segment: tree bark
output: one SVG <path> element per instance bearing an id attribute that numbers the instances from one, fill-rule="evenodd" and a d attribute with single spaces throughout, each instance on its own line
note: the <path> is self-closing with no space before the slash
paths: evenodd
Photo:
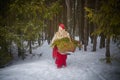
<path id="1" fill-rule="evenodd" d="M 105 53 L 106 57 L 106 63 L 111 63 L 110 54 L 110 36 L 107 36 L 106 43 L 106 55 Z"/>
<path id="2" fill-rule="evenodd" d="M 29 49 L 29 53 L 32 54 L 32 41 L 30 41 L 32 40 L 28 41 Z"/>
<path id="3" fill-rule="evenodd" d="M 88 28 L 87 27 L 88 27 L 88 21 L 87 18 L 85 16 L 87 15 L 87 12 L 85 11 L 85 16 L 84 17 L 86 18 L 84 19 L 84 51 L 87 51 L 87 43 L 88 41 L 87 41 L 87 38 L 88 36 L 87 35 L 88 34 L 88 31 L 87 31 Z M 85 0 L 85 7 L 87 7 L 88 4 L 88 0 Z"/>
<path id="4" fill-rule="evenodd" d="M 80 24 L 79 29 L 79 40 L 83 42 L 81 43 L 84 44 L 84 0 L 80 0 L 80 3 L 79 2 L 80 6 L 80 13 L 79 26 Z M 78 0 L 78 1 L 79 1 L 79 0 Z"/>
<path id="5" fill-rule="evenodd" d="M 66 1 L 67 11 L 67 24 L 69 34 L 71 31 L 71 23 L 70 25 L 71 21 L 71 9 L 70 0 L 64 0 Z"/>
<path id="6" fill-rule="evenodd" d="M 93 38 L 93 50 L 91 51 L 96 51 L 97 41 L 97 35 L 94 35 Z M 99 6 L 98 7 L 99 1 L 100 0 L 96 0 L 95 5 L 95 11 L 97 11 Z M 94 24 L 94 31 L 96 31 L 97 26 L 98 25 Z"/>
<path id="7" fill-rule="evenodd" d="M 105 38 L 104 34 L 101 34 L 100 37 L 101 37 L 100 40 L 100 46 L 99 47 L 100 49 L 105 47 Z"/>
<path id="8" fill-rule="evenodd" d="M 97 41 L 97 35 L 94 35 L 93 40 L 93 50 L 91 51 L 96 51 Z"/>
<path id="9" fill-rule="evenodd" d="M 76 24 L 76 8 L 77 4 L 76 6 L 76 0 L 74 0 L 74 21 L 73 32 L 73 36 L 71 37 L 75 38 L 75 34 Z"/>
<path id="10" fill-rule="evenodd" d="M 94 30 L 93 31 L 94 24 L 92 23 L 90 23 L 90 27 L 89 31 L 91 42 L 91 44 L 93 44 L 93 40 L 94 36 L 92 34 Z"/>

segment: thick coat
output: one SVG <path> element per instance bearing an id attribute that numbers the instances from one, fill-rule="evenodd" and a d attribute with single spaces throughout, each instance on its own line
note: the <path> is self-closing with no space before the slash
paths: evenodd
<path id="1" fill-rule="evenodd" d="M 60 31 L 62 32 L 57 31 L 59 32 L 56 32 L 51 42 L 51 45 L 55 40 L 59 39 L 63 39 L 62 38 L 66 37 L 70 38 L 70 36 L 68 32 L 64 30 Z"/>
<path id="2" fill-rule="evenodd" d="M 55 62 L 57 66 L 57 68 L 61 68 L 63 66 L 67 66 L 66 63 L 67 55 L 63 54 L 62 55 L 59 51 L 58 53 L 58 49 L 57 46 L 54 46 L 53 50 L 53 54 L 52 55 L 55 60 Z M 55 40 L 60 39 L 66 37 L 70 38 L 69 33 L 63 29 L 60 33 L 59 31 L 57 32 L 56 32 L 53 38 L 51 43 L 53 43 Z"/>

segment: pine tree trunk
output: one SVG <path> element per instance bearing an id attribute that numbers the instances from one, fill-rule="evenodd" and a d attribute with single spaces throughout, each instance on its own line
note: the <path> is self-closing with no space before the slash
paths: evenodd
<path id="1" fill-rule="evenodd" d="M 86 17 L 85 17 L 84 22 L 84 51 L 87 51 L 87 41 L 88 43 L 87 38 L 87 36 L 88 32 L 87 34 L 88 30 L 87 32 L 88 22 L 87 24 L 88 21 Z M 85 0 L 85 7 L 87 7 L 88 3 L 88 2 L 89 1 Z M 85 12 L 85 16 L 87 15 L 87 12 Z"/>
<path id="2" fill-rule="evenodd" d="M 80 20 L 79 24 L 80 22 L 79 26 L 80 24 L 79 31 L 79 38 L 81 39 L 78 39 L 82 41 L 82 44 L 84 44 L 84 0 L 80 0 L 80 4 L 79 2 L 80 6 Z"/>
<path id="3" fill-rule="evenodd" d="M 74 0 L 74 21 L 73 32 L 73 36 L 71 37 L 75 38 L 75 34 L 76 22 L 76 0 Z"/>
<path id="4" fill-rule="evenodd" d="M 97 35 L 94 35 L 93 40 L 93 50 L 91 51 L 96 51 L 97 41 Z M 97 11 L 99 6 L 98 7 L 99 1 L 100 0 L 96 0 L 95 3 L 95 11 Z M 97 27 L 95 23 L 94 25 L 94 30 L 95 32 Z"/>
<path id="5" fill-rule="evenodd" d="M 67 11 L 67 24 L 69 34 L 71 31 L 71 23 L 70 25 L 71 21 L 71 9 L 70 0 L 64 0 L 66 1 Z"/>
<path id="6" fill-rule="evenodd" d="M 105 38 L 104 34 L 101 34 L 100 37 L 101 37 L 100 40 L 100 48 L 104 48 L 105 46 Z"/>
<path id="7" fill-rule="evenodd" d="M 32 54 L 32 44 L 31 39 L 29 42 L 28 40 L 29 48 L 29 53 Z"/>
<path id="8" fill-rule="evenodd" d="M 93 50 L 91 51 L 96 51 L 97 41 L 97 37 L 98 36 L 94 35 L 93 40 Z"/>
<path id="9" fill-rule="evenodd" d="M 47 27 L 48 27 L 47 32 L 48 38 L 47 36 L 48 44 L 50 44 L 50 43 L 51 37 L 50 39 L 51 35 L 50 37 L 51 33 L 51 27 L 50 29 L 51 25 L 51 20 L 49 20 Z"/>
<path id="10" fill-rule="evenodd" d="M 40 44 L 41 46 L 41 42 L 42 44 L 45 38 L 44 32 L 44 28 L 42 26 L 42 35 L 40 37 L 41 41 L 40 39 Z M 44 25 L 45 25 L 45 24 L 44 23 Z"/>
<path id="11" fill-rule="evenodd" d="M 18 57 L 22 57 L 23 61 L 25 58 L 25 53 L 24 55 L 25 51 L 23 45 L 23 40 L 21 40 L 20 45 L 19 47 L 18 45 Z"/>
<path id="12" fill-rule="evenodd" d="M 25 50 L 18 47 L 18 57 L 22 57 L 23 61 L 25 58 L 24 51 Z"/>
<path id="13" fill-rule="evenodd" d="M 10 41 L 11 45 L 10 45 L 8 50 L 7 50 L 12 58 L 12 41 Z"/>
<path id="14" fill-rule="evenodd" d="M 94 27 L 93 23 L 90 23 L 90 30 L 89 28 L 90 32 L 90 36 L 91 42 L 93 45 L 93 40 L 94 36 L 92 35 L 93 31 L 93 27 Z"/>
<path id="15" fill-rule="evenodd" d="M 76 15 L 77 21 L 77 25 L 76 30 L 78 31 L 79 41 L 79 42 L 83 41 L 81 39 L 81 28 L 82 30 L 81 25 L 82 24 L 81 21 L 82 15 L 81 17 L 82 13 L 82 4 L 81 0 L 77 0 L 77 11 Z M 79 46 L 79 51 L 81 49 Z"/>
<path id="16" fill-rule="evenodd" d="M 39 47 L 41 44 L 41 35 L 39 33 L 38 43 Z"/>
<path id="17" fill-rule="evenodd" d="M 97 41 L 97 35 L 94 35 L 93 38 L 93 50 L 91 51 L 96 51 Z M 94 32 L 96 29 L 96 25 L 94 23 Z"/>
<path id="18" fill-rule="evenodd" d="M 108 36 L 106 40 L 106 55 L 105 53 L 106 57 L 106 63 L 111 63 L 110 54 L 110 36 Z"/>
<path id="19" fill-rule="evenodd" d="M 63 3 L 63 9 L 62 14 L 59 18 L 58 20 L 62 20 L 60 19 L 62 15 L 63 19 L 63 20 L 59 22 L 63 22 L 64 23 L 66 27 L 64 28 L 68 29 L 69 26 L 67 24 L 67 12 L 66 1 Z"/>
<path id="20" fill-rule="evenodd" d="M 21 55 L 21 50 L 18 46 L 18 57 L 22 56 Z"/>

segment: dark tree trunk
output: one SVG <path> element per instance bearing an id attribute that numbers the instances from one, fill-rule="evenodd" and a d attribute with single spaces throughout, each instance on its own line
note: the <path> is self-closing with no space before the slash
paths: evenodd
<path id="1" fill-rule="evenodd" d="M 101 34 L 100 37 L 101 37 L 100 40 L 100 46 L 98 47 L 103 48 L 105 47 L 105 38 L 104 34 Z"/>
<path id="2" fill-rule="evenodd" d="M 23 61 L 25 58 L 25 53 L 24 55 L 25 52 L 23 44 L 23 40 L 21 40 L 20 45 L 18 47 L 18 57 L 22 57 Z"/>
<path id="3" fill-rule="evenodd" d="M 91 51 L 96 51 L 97 41 L 97 35 L 94 35 L 93 38 L 93 50 Z M 98 7 L 99 1 L 100 0 L 96 0 L 95 3 L 95 11 L 97 11 L 99 6 Z M 95 32 L 97 27 L 95 23 L 94 25 L 94 30 Z"/>
<path id="4" fill-rule="evenodd" d="M 48 37 L 47 38 L 48 44 L 50 44 L 51 36 L 50 37 L 51 33 L 51 27 L 52 29 L 51 24 L 51 20 L 49 20 L 47 27 L 48 27 L 47 32 Z"/>
<path id="5" fill-rule="evenodd" d="M 94 26 L 93 23 L 90 23 L 90 27 L 89 31 L 91 42 L 93 45 L 93 40 L 94 36 L 92 34 L 94 30 L 93 29 Z"/>
<path id="6" fill-rule="evenodd" d="M 48 30 L 47 32 L 48 26 L 47 28 L 48 22 L 49 21 L 45 19 L 44 22 L 45 25 L 46 23 L 46 26 L 44 26 L 45 38 L 46 41 L 48 37 Z"/>
<path id="7" fill-rule="evenodd" d="M 68 0 L 64 0 L 66 1 L 67 11 L 67 23 L 68 31 L 70 34 L 71 30 L 71 7 L 70 2 L 72 1 Z"/>
<path id="8" fill-rule="evenodd" d="M 111 63 L 110 54 L 110 36 L 108 36 L 106 40 L 106 55 L 105 53 L 106 57 L 106 63 Z"/>
<path id="9" fill-rule="evenodd" d="M 93 38 L 93 50 L 91 51 L 96 51 L 97 41 L 97 35 L 94 35 Z M 96 25 L 94 25 L 94 32 L 96 29 Z"/>
<path id="10" fill-rule="evenodd" d="M 81 20 L 80 14 L 81 16 L 81 8 L 82 4 L 81 6 L 81 0 L 77 0 L 77 13 L 76 14 L 77 18 L 76 16 L 77 20 L 77 25 L 76 30 L 78 31 L 79 41 L 80 43 L 81 41 L 81 26 L 80 23 L 81 25 L 81 21 L 80 18 Z M 79 51 L 81 49 L 79 46 Z"/>
<path id="11" fill-rule="evenodd" d="M 80 21 L 78 25 L 80 25 L 79 30 L 79 38 L 81 39 L 78 39 L 82 41 L 82 44 L 84 44 L 84 0 L 80 0 L 80 4 L 79 2 L 80 6 Z"/>
<path id="12" fill-rule="evenodd" d="M 18 47 L 18 57 L 21 57 L 24 61 L 25 58 L 24 51 L 25 50 Z"/>
<path id="13" fill-rule="evenodd" d="M 67 30 L 69 26 L 67 24 L 67 12 L 66 1 L 63 3 L 63 8 L 62 15 L 62 21 L 59 22 L 63 22 L 65 25 L 65 29 Z M 61 20 L 60 17 L 61 19 L 61 15 L 58 20 Z"/>
<path id="14" fill-rule="evenodd" d="M 41 39 L 42 35 L 39 34 L 38 43 L 39 47 L 41 44 Z"/>
<path id="15" fill-rule="evenodd" d="M 94 35 L 93 40 L 93 50 L 91 51 L 96 51 L 97 41 L 97 37 L 98 36 Z"/>
<path id="16" fill-rule="evenodd" d="M 71 37 L 75 38 L 75 34 L 76 24 L 76 0 L 74 0 L 74 21 L 73 32 L 73 36 Z"/>
<path id="17" fill-rule="evenodd" d="M 30 41 L 32 40 L 28 41 L 29 49 L 29 53 L 32 54 L 32 41 Z"/>
<path id="18" fill-rule="evenodd" d="M 88 40 L 87 42 L 88 37 L 87 39 L 88 35 L 88 30 L 87 32 L 88 28 L 87 29 L 88 25 L 88 21 L 86 17 L 85 18 L 86 14 L 87 16 L 87 12 L 85 12 L 85 16 L 84 15 L 85 19 L 84 20 L 84 51 L 87 51 L 87 46 Z M 85 7 L 89 6 L 88 5 L 88 0 L 85 0 Z"/>

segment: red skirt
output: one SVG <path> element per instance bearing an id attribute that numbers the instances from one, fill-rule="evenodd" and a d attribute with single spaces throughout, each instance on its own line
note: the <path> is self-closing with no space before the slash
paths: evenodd
<path id="1" fill-rule="evenodd" d="M 58 49 L 56 45 L 53 49 L 53 53 L 52 56 L 56 61 L 55 62 L 57 66 L 58 67 L 62 67 L 63 65 L 66 66 L 66 63 L 67 55 L 64 54 L 64 55 L 59 52 L 58 53 Z"/>

